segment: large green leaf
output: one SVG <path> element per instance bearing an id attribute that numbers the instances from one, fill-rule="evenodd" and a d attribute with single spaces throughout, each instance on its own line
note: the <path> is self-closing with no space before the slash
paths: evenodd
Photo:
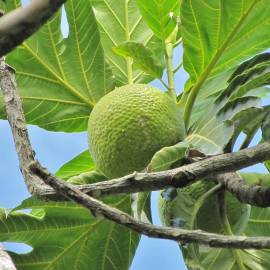
<path id="1" fill-rule="evenodd" d="M 20 254 L 10 253 L 18 269 L 25 270 L 66 269 L 95 270 L 128 269 L 134 255 L 138 242 L 139 238 L 138 234 L 132 232 L 128 229 L 110 222 L 104 219 L 93 217 L 88 210 L 72 203 L 56 202 L 46 202 L 29 199 L 22 203 L 16 210 L 32 209 L 33 213 L 29 214 L 19 211 L 13 212 L 8 215 L 2 210 L 0 212 L 0 241 L 4 241 L 24 243 L 30 245 L 33 249 L 30 253 L 24 254 Z M 112 205 L 130 214 L 130 196 L 119 196 L 105 200 Z"/>
<path id="2" fill-rule="evenodd" d="M 182 32 L 184 50 L 184 67 L 190 75 L 192 83 L 201 84 L 211 77 L 231 68 L 241 61 L 268 48 L 270 44 L 269 18 L 270 6 L 268 0 L 249 0 L 237 1 L 231 0 L 225 1 L 215 0 L 211 1 L 191 0 L 182 0 L 181 12 Z"/>
<path id="3" fill-rule="evenodd" d="M 98 23 L 101 35 L 101 40 L 105 53 L 107 62 L 111 65 L 114 75 L 115 75 L 118 86 L 133 82 L 136 83 L 143 83 L 151 81 L 152 77 L 146 74 L 135 67 L 129 57 L 125 59 L 113 52 L 112 48 L 121 44 L 122 43 L 131 41 L 143 44 L 146 48 L 153 50 L 157 56 L 162 56 L 163 54 L 160 41 L 156 38 L 151 30 L 147 26 L 141 15 L 136 3 L 136 0 L 91 0 Z"/>
<path id="4" fill-rule="evenodd" d="M 177 19 L 180 15 L 180 0 L 146 0 L 148 1 L 142 0 L 137 0 L 138 5 L 143 16 L 149 26 L 153 31 L 157 37 L 164 41 L 168 38 L 168 37 L 174 30 L 177 24 Z"/>
<path id="5" fill-rule="evenodd" d="M 44 26 L 35 34 L 8 56 L 7 62 L 16 69 L 17 79 L 21 97 L 23 102 L 26 118 L 28 123 L 38 125 L 43 128 L 50 130 L 71 132 L 76 131 L 81 131 L 86 129 L 89 115 L 95 103 L 104 95 L 114 87 L 114 81 L 112 78 L 112 74 L 105 62 L 104 55 L 100 40 L 97 24 L 89 1 L 79 0 L 72 0 L 66 2 L 65 6 L 69 27 L 69 33 L 67 38 L 63 38 L 61 31 L 61 13 L 59 13 Z M 6 8 L 11 9 L 18 6 L 18 1 L 8 1 Z"/>

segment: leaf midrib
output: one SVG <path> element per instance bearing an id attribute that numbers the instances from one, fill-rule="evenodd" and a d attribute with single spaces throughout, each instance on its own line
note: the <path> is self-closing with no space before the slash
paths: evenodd
<path id="1" fill-rule="evenodd" d="M 94 105 L 89 99 L 84 96 L 76 89 L 63 79 L 50 68 L 29 46 L 25 43 L 23 43 L 23 46 L 40 64 L 56 78 L 75 96 L 85 103 L 91 108 L 95 107 L 94 106 Z"/>
<path id="2" fill-rule="evenodd" d="M 210 75 L 216 64 L 219 60 L 234 37 L 237 33 L 239 29 L 242 25 L 247 17 L 250 13 L 254 7 L 259 1 L 255 0 L 250 6 L 246 13 L 244 13 L 236 25 L 232 30 L 223 44 L 217 51 L 210 62 L 209 63 L 207 67 L 201 75 L 200 77 L 195 84 L 191 91 L 191 92 L 188 97 L 187 104 L 190 104 L 192 99 L 194 99 L 195 100 L 202 86 L 207 79 L 209 75 Z M 191 114 L 192 107 L 186 106 L 184 113 L 184 118 L 190 118 L 187 116 Z M 189 121 L 186 121 L 187 126 L 189 123 Z M 198 32 L 200 36 L 200 32 L 198 31 Z"/>

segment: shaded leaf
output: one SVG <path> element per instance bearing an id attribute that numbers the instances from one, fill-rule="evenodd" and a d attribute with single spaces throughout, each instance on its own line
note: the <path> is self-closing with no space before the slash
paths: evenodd
<path id="1" fill-rule="evenodd" d="M 133 201 L 132 206 L 133 216 L 137 219 L 143 221 L 143 222 L 152 223 L 151 203 L 151 192 L 138 192 L 140 193 L 133 194 L 132 197 Z"/>
<path id="2" fill-rule="evenodd" d="M 198 257 L 192 257 L 191 251 L 184 247 L 184 251 L 188 257 L 186 261 L 188 265 L 191 265 L 191 270 L 193 265 L 199 266 L 201 270 L 230 269 L 238 270 L 241 264 L 244 269 L 264 270 L 269 269 L 269 250 L 236 250 L 230 249 L 210 248 L 202 247 Z M 270 213 L 268 208 L 258 208 L 253 206 L 249 208 L 246 216 L 247 220 L 243 219 L 243 225 L 241 235 L 256 236 L 269 236 L 269 224 L 270 226 L 269 217 Z M 240 175 L 247 183 L 257 185 L 270 185 L 270 175 L 268 174 L 251 173 L 241 172 Z"/>
<path id="3" fill-rule="evenodd" d="M 165 41 L 174 30 L 177 24 L 177 19 L 180 15 L 180 0 L 161 0 L 157 1 L 153 0 L 137 0 L 137 3 L 144 18 L 148 25 L 150 27 L 157 37 L 164 41 Z"/>
<path id="4" fill-rule="evenodd" d="M 161 78 L 163 73 L 163 67 L 160 62 L 155 57 L 152 51 L 144 46 L 143 44 L 132 42 L 127 42 L 122 44 L 121 44 L 116 47 L 113 48 L 116 53 L 122 56 L 126 57 L 130 57 L 134 60 L 134 64 L 140 69 L 154 78 Z"/>
<path id="5" fill-rule="evenodd" d="M 261 125 L 262 131 L 262 136 L 264 140 L 269 141 L 270 141 L 270 112 L 268 112 L 265 116 L 262 122 L 262 127 Z"/>
<path id="6" fill-rule="evenodd" d="M 234 122 L 236 136 L 240 134 L 240 132 L 244 132 L 247 136 L 252 136 L 259 128 L 266 113 L 265 108 L 260 108 L 253 107 L 243 110 L 235 115 L 232 119 L 233 123 Z"/>

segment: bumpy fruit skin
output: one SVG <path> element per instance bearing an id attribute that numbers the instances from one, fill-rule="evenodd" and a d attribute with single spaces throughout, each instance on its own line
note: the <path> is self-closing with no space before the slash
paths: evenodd
<path id="1" fill-rule="evenodd" d="M 116 89 L 105 96 L 97 103 L 92 112 L 89 119 L 88 133 L 89 139 L 89 148 L 92 156 L 95 161 L 97 166 L 106 176 L 110 178 L 123 176 L 134 171 L 140 171 L 144 169 L 150 161 L 155 152 L 159 150 L 163 147 L 172 145 L 182 140 L 185 134 L 183 121 L 181 113 L 177 105 L 170 96 L 151 86 L 138 84 L 128 85 Z"/>

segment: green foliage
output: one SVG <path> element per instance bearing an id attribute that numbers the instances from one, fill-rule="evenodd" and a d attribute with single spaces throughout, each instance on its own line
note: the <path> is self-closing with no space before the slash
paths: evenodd
<path id="1" fill-rule="evenodd" d="M 64 37 L 61 29 L 62 11 L 58 13 L 35 34 L 7 56 L 7 62 L 16 69 L 16 77 L 28 123 L 53 131 L 73 132 L 86 131 L 90 113 L 104 95 L 110 101 L 116 92 L 107 94 L 117 86 L 141 83 L 145 84 L 156 78 L 161 79 L 164 69 L 165 43 L 179 44 L 183 39 L 183 65 L 189 76 L 179 100 L 179 110 L 189 111 L 186 132 L 172 142 L 172 132 L 163 114 L 157 118 L 157 128 L 153 129 L 148 141 L 145 133 L 149 125 L 147 118 L 138 129 L 125 130 L 125 143 L 115 143 L 117 152 L 121 147 L 127 152 L 111 166 L 116 168 L 131 160 L 134 164 L 125 173 L 145 168 L 149 171 L 165 170 L 182 164 L 192 148 L 206 155 L 214 155 L 233 150 L 240 134 L 244 133 L 246 137 L 240 148 L 247 147 L 258 130 L 262 129 L 262 139 L 270 140 L 270 106 L 262 106 L 261 99 L 269 96 L 270 72 L 270 52 L 263 52 L 270 47 L 269 15 L 270 11 L 269 0 L 219 1 L 181 0 L 68 0 L 64 6 L 69 27 L 68 37 Z M 0 211 L 0 241 L 22 242 L 32 246 L 33 251 L 26 254 L 10 253 L 19 269 L 27 270 L 56 269 L 128 269 L 139 241 L 139 235 L 99 217 L 94 217 L 86 210 L 73 203 L 61 202 L 44 202 L 30 198 L 8 214 L 4 209 Z M 230 232 L 250 236 L 270 236 L 270 210 L 242 205 L 226 192 L 226 205 L 229 230 L 225 228 L 219 211 L 217 194 L 219 187 L 210 182 L 199 182 L 182 190 L 170 189 L 162 192 L 163 200 L 159 200 L 163 224 L 192 229 L 197 228 L 222 233 Z M 270 268 L 268 250 L 237 250 L 208 248 L 193 244 L 180 246 L 189 269 L 201 269 L 266 270 Z M 104 181 L 108 178 L 102 174 L 87 150 L 62 166 L 56 174 L 60 178 L 76 185 Z M 107 197 L 104 201 L 146 222 L 151 221 L 150 192 L 131 195 Z M 153 143 L 154 138 L 163 129 L 167 131 L 165 138 L 171 142 L 154 148 L 146 160 L 129 150 L 135 145 L 140 151 L 147 141 Z M 139 115 L 145 106 L 145 95 L 137 105 L 129 98 L 116 107 L 126 106 L 127 113 L 119 113 L 114 129 L 122 133 L 121 124 L 130 114 L 131 108 L 136 107 L 133 115 Z M 240 173 L 248 184 L 270 185 L 270 174 Z M 0 1 L 0 8 L 8 11 L 20 6 L 20 0 Z M 109 128 L 106 132 L 108 136 L 102 143 L 110 143 L 114 140 L 113 129 Z M 0 93 L 0 119 L 6 118 L 2 95 Z M 182 119 L 178 118 L 178 128 L 183 132 Z M 109 119 L 117 114 L 107 110 Z M 106 163 L 113 161 L 113 155 L 109 154 Z M 265 165 L 270 171 L 270 161 L 266 161 Z M 139 89 L 134 89 L 134 95 L 139 94 Z M 31 209 L 31 213 L 27 215 L 25 209 Z"/>
<path id="2" fill-rule="evenodd" d="M 150 0 L 146 1 L 142 0 L 137 0 L 137 3 L 145 20 L 156 36 L 163 41 L 165 41 L 175 29 L 177 26 L 177 20 L 180 15 L 180 0 L 158 0 L 160 1 Z"/>
<path id="3" fill-rule="evenodd" d="M 18 269 L 25 270 L 56 269 L 78 269 L 82 270 L 97 269 L 128 269 L 137 246 L 139 237 L 138 235 L 123 227 L 110 222 L 102 218 L 97 218 L 92 216 L 89 211 L 73 203 L 51 202 L 38 201 L 33 199 L 28 199 L 21 204 L 16 210 L 7 215 L 4 211 L 0 210 L 0 241 L 7 241 L 22 242 L 32 246 L 33 250 L 29 253 L 25 254 L 20 254 L 10 253 Z M 130 200 L 129 196 L 117 197 L 107 199 L 106 202 L 126 212 L 130 212 Z M 18 210 L 32 209 L 32 213 L 27 214 Z"/>
<path id="4" fill-rule="evenodd" d="M 69 34 L 67 38 L 63 38 L 61 31 L 61 14 L 59 13 L 37 33 L 25 42 L 17 49 L 8 56 L 7 62 L 16 69 L 17 80 L 23 102 L 26 117 L 28 123 L 37 125 L 48 130 L 71 132 L 86 130 L 89 115 L 95 103 L 105 94 L 114 88 L 114 81 L 110 70 L 106 64 L 102 47 L 100 43 L 100 35 L 98 31 L 97 24 L 93 13 L 89 1 L 79 0 L 72 0 L 65 3 L 65 8 L 69 25 Z M 17 4 L 13 1 L 8 1 L 14 4 L 8 4 L 8 9 L 16 8 Z"/>
<path id="5" fill-rule="evenodd" d="M 136 83 L 146 83 L 152 80 L 152 77 L 142 71 L 134 66 L 130 58 L 124 59 L 113 52 L 112 48 L 117 46 L 125 42 L 134 42 L 142 44 L 147 48 L 154 52 L 158 59 L 161 59 L 163 52 L 161 49 L 161 43 L 153 34 L 144 21 L 136 4 L 136 0 L 117 0 L 119 1 L 111 0 L 90 0 L 93 6 L 98 23 L 101 36 L 101 40 L 107 61 L 112 68 L 114 76 L 116 77 L 116 81 L 117 87 L 131 82 Z"/>
<path id="6" fill-rule="evenodd" d="M 152 51 L 144 46 L 143 44 L 132 42 L 128 42 L 121 44 L 116 47 L 114 47 L 114 51 L 118 54 L 125 57 L 131 57 L 134 61 L 134 65 L 137 65 L 136 66 L 147 74 L 151 75 L 154 78 L 161 78 L 163 73 L 163 67 L 160 62 L 156 59 Z"/>
<path id="7" fill-rule="evenodd" d="M 156 153 L 152 158 L 147 168 L 150 171 L 160 171 L 169 169 L 172 165 L 179 161 L 183 158 L 187 156 L 188 152 L 191 147 L 187 142 L 180 142 L 172 146 L 169 146 L 165 147 L 158 151 Z"/>
<path id="8" fill-rule="evenodd" d="M 189 1 L 182 1 L 181 11 L 182 33 L 184 49 L 184 66 L 190 75 L 192 83 L 198 82 L 206 77 L 208 79 L 220 73 L 230 69 L 240 62 L 268 48 L 270 44 L 269 19 L 270 6 L 268 0 L 256 1 L 258 0 L 230 1 L 222 1 L 214 0 L 210 2 L 206 1 L 195 0 Z"/>
<path id="9" fill-rule="evenodd" d="M 85 151 L 81 153 L 66 163 L 56 172 L 56 176 L 57 176 L 63 179 L 67 179 L 71 177 L 76 176 L 79 174 L 94 171 L 96 167 L 90 155 L 88 150 L 85 150 Z"/>

